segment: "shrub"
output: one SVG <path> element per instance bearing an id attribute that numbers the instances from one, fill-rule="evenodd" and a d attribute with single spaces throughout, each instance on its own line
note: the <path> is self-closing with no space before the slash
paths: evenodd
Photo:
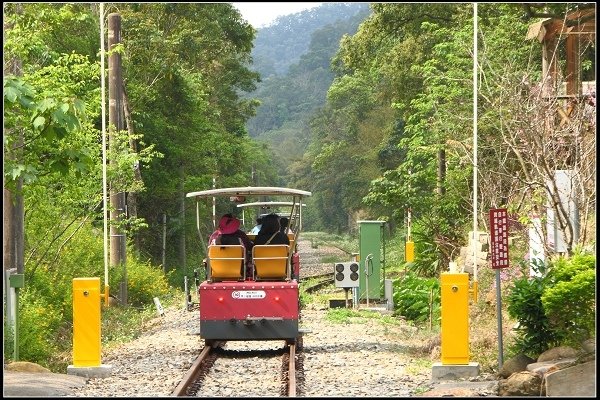
<path id="1" fill-rule="evenodd" d="M 412 237 L 415 244 L 415 260 L 407 264 L 410 270 L 422 276 L 435 276 L 438 272 L 440 268 L 439 249 L 428 230 L 415 223 Z"/>
<path id="2" fill-rule="evenodd" d="M 546 289 L 541 296 L 542 305 L 553 329 L 561 333 L 565 338 L 565 344 L 577 344 L 595 335 L 595 256 L 590 254 L 575 253 L 570 259 L 560 258 L 556 260 L 552 269 L 549 274 L 549 278 L 552 282 L 553 286 Z"/>
<path id="3" fill-rule="evenodd" d="M 428 320 L 431 314 L 433 320 L 438 320 L 440 316 L 440 286 L 438 278 L 421 278 L 409 271 L 405 276 L 394 281 L 394 302 L 396 313 L 405 317 L 406 319 L 418 322 L 424 322 Z"/>
<path id="4" fill-rule="evenodd" d="M 57 338 L 58 331 L 63 319 L 63 314 L 49 303 L 35 293 L 35 291 L 30 290 L 28 291 L 21 291 L 19 302 L 19 359 L 37 363 L 41 365 L 49 368 L 49 360 L 53 354 L 57 352 L 59 343 L 62 341 Z M 6 355 L 12 357 L 12 352 Z"/>
<path id="5" fill-rule="evenodd" d="M 523 353 L 534 358 L 551 347 L 558 345 L 561 339 L 551 328 L 549 320 L 545 313 L 541 300 L 542 293 L 549 282 L 547 275 L 547 266 L 542 262 L 537 260 L 532 268 L 542 276 L 529 277 L 529 267 L 526 262 L 522 261 L 520 267 L 523 273 L 521 278 L 515 279 L 507 297 L 507 310 L 510 316 L 517 320 L 518 324 L 515 329 L 516 333 L 514 347 L 514 353 Z"/>
<path id="6" fill-rule="evenodd" d="M 149 261 L 145 262 L 136 260 L 133 256 L 127 258 L 127 288 L 128 292 L 127 301 L 129 306 L 140 307 L 153 304 L 153 297 L 160 297 L 170 295 L 171 291 L 168 282 L 168 276 L 165 276 L 160 268 L 152 266 Z M 122 280 L 123 268 L 113 268 L 110 272 L 111 292 L 117 294 L 118 292 L 118 283 Z M 173 271 L 168 271 L 167 275 L 173 273 Z"/>
<path id="7" fill-rule="evenodd" d="M 576 252 L 572 258 L 560 257 L 547 263 L 537 261 L 534 268 L 541 276 L 529 277 L 527 262 L 521 262 L 523 277 L 514 280 L 507 299 L 509 315 L 518 321 L 517 334 L 515 338 L 514 350 L 535 357 L 551 347 L 561 345 L 571 345 L 595 335 L 595 256 Z"/>

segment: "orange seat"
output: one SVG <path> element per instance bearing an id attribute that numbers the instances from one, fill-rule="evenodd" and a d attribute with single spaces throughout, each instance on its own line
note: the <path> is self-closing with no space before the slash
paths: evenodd
<path id="1" fill-rule="evenodd" d="M 289 251 L 290 247 L 287 245 L 255 245 L 252 250 L 253 259 L 255 266 L 255 276 L 256 280 L 267 280 L 274 279 L 278 280 L 287 278 L 288 269 Z"/>
<path id="2" fill-rule="evenodd" d="M 236 280 L 245 280 L 245 268 L 242 267 L 245 265 L 245 248 L 241 245 L 210 245 L 208 248 L 207 262 L 209 274 L 209 280 L 213 281 Z"/>

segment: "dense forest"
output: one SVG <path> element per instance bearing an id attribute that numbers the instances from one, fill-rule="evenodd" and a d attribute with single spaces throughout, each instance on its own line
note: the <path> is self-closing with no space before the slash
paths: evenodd
<path id="1" fill-rule="evenodd" d="M 112 128 L 107 179 L 112 189 L 126 194 L 127 208 L 119 227 L 127 236 L 128 286 L 133 305 L 152 303 L 152 297 L 168 289 L 156 276 L 178 274 L 178 279 L 205 256 L 196 233 L 193 205 L 185 200 L 186 192 L 229 186 L 286 186 L 313 192 L 307 208 L 306 229 L 349 234 L 360 219 L 386 219 L 391 234 L 404 237 L 409 209 L 417 256 L 411 268 L 425 276 L 438 276 L 466 243 L 473 216 L 473 41 L 474 11 L 472 3 L 347 3 L 328 3 L 306 12 L 279 18 L 274 25 L 257 31 L 229 3 L 105 3 L 104 18 L 113 12 L 122 16 L 121 44 L 107 53 L 122 56 L 124 126 L 119 132 Z M 71 308 L 71 279 L 77 276 L 103 276 L 103 154 L 99 3 L 4 3 L 4 266 L 25 274 L 26 287 L 22 290 L 22 323 L 29 331 L 22 343 L 24 353 L 38 361 L 56 350 L 55 337 L 67 334 Z M 558 117 L 555 100 L 540 96 L 543 50 L 538 40 L 527 40 L 530 25 L 544 18 L 564 19 L 569 12 L 593 9 L 595 5 L 571 3 L 482 3 L 478 5 L 477 102 L 479 227 L 487 231 L 489 208 L 506 207 L 516 230 L 526 231 L 533 218 L 550 208 L 565 239 L 568 254 L 595 241 L 595 93 L 565 118 Z M 581 221 L 575 226 L 558 198 L 554 170 L 578 170 L 575 200 Z M 580 43 L 583 75 L 595 79 L 595 43 Z M 124 271 L 111 267 L 111 282 L 121 282 Z"/>

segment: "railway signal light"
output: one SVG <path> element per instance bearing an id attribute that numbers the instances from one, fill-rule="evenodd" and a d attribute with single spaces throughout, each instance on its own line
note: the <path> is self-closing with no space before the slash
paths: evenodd
<path id="1" fill-rule="evenodd" d="M 356 262 L 347 262 L 343 263 L 335 263 L 334 278 L 335 286 L 344 288 L 359 287 L 359 264 Z"/>

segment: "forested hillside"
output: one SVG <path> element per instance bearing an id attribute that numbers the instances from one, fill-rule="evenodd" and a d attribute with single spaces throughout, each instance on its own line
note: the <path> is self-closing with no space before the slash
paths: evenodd
<path id="1" fill-rule="evenodd" d="M 252 52 L 253 62 L 253 69 L 260 73 L 262 78 L 266 79 L 273 75 L 283 75 L 287 72 L 290 65 L 297 62 L 307 51 L 311 42 L 311 36 L 314 31 L 336 22 L 346 20 L 360 12 L 368 11 L 368 3 L 324 3 L 318 7 L 292 14 L 278 17 L 270 26 L 258 29 Z"/>
<path id="2" fill-rule="evenodd" d="M 280 17 L 272 27 L 264 29 L 278 31 L 292 22 L 305 32 L 310 31 L 316 21 L 322 21 L 325 25 L 315 28 L 310 36 L 306 38 L 309 45 L 306 51 L 299 56 L 297 62 L 290 64 L 286 73 L 264 77 L 266 72 L 259 70 L 263 81 L 257 84 L 257 90 L 248 95 L 260 101 L 260 105 L 257 109 L 256 116 L 250 119 L 247 125 L 250 136 L 270 144 L 275 153 L 275 160 L 280 171 L 285 171 L 287 165 L 293 161 L 301 159 L 306 150 L 310 137 L 309 123 L 314 111 L 325 104 L 327 91 L 333 80 L 334 75 L 331 69 L 331 60 L 338 48 L 341 37 L 346 34 L 354 34 L 362 21 L 370 12 L 368 8 L 360 4 L 351 6 L 330 4 L 313 9 L 314 14 L 320 16 L 322 7 L 324 15 L 329 18 L 311 18 L 309 24 L 306 18 L 299 18 L 297 22 L 294 16 Z M 264 47 L 277 48 L 277 42 L 286 43 L 290 33 L 286 32 L 274 39 L 275 43 L 264 43 Z M 342 12 L 330 13 L 333 9 L 341 8 Z M 263 30 L 258 30 L 259 38 Z M 291 33 L 295 40 L 300 40 Z M 253 55 L 259 51 L 255 48 Z M 327 22 L 335 18 L 334 22 Z M 344 17 L 345 13 L 351 16 Z"/>

